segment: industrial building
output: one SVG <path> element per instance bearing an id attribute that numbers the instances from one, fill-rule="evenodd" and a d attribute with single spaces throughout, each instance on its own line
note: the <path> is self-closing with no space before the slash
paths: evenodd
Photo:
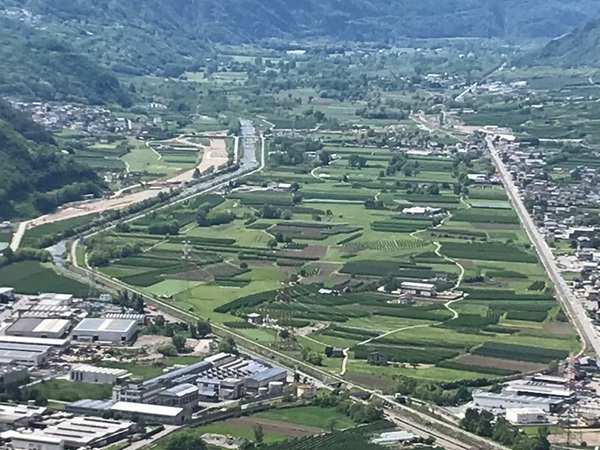
<path id="1" fill-rule="evenodd" d="M 503 410 L 515 408 L 538 408 L 546 412 L 553 413 L 559 411 L 561 407 L 565 404 L 565 400 L 558 398 L 548 398 L 518 395 L 507 393 L 498 393 L 486 392 L 479 390 L 475 390 L 472 394 L 474 407 L 486 410 Z"/>
<path id="2" fill-rule="evenodd" d="M 26 318 L 22 318 L 17 320 L 6 329 L 5 334 L 11 336 L 33 337 L 57 339 L 62 338 L 68 331 L 71 325 L 70 320 L 60 319 Z"/>
<path id="3" fill-rule="evenodd" d="M 74 329 L 72 333 L 73 340 L 100 342 L 123 343 L 128 343 L 134 340 L 137 330 L 137 321 L 128 319 L 87 318 L 81 321 Z"/>
<path id="4" fill-rule="evenodd" d="M 148 423 L 158 423 L 181 424 L 191 417 L 190 411 L 183 408 L 155 405 L 151 405 L 140 403 L 118 402 L 109 409 L 124 417 L 138 417 L 144 420 Z"/>
<path id="5" fill-rule="evenodd" d="M 185 383 L 184 384 L 178 385 L 160 392 L 156 399 L 156 403 L 163 406 L 167 406 L 183 408 L 194 410 L 198 409 L 199 395 L 199 389 L 195 384 Z"/>
<path id="6" fill-rule="evenodd" d="M 0 335 L 0 346 L 6 344 L 33 345 L 52 347 L 57 351 L 59 351 L 65 348 L 69 342 L 69 339 L 36 338 L 17 336 L 12 336 Z"/>
<path id="7" fill-rule="evenodd" d="M 558 398 L 569 401 L 574 399 L 576 394 L 575 392 L 564 386 L 557 384 L 553 384 L 529 380 L 518 380 L 511 383 L 506 387 L 504 388 L 504 392 L 523 396 L 529 396 L 549 398 Z"/>
<path id="8" fill-rule="evenodd" d="M 505 419 L 514 425 L 520 424 L 524 425 L 529 424 L 538 424 L 547 422 L 547 413 L 540 408 L 525 407 L 527 408 L 510 408 L 506 410 Z"/>
<path id="9" fill-rule="evenodd" d="M 11 287 L 0 287 L 0 298 L 10 301 L 11 301 L 15 300 L 16 296 L 15 289 Z"/>
<path id="10" fill-rule="evenodd" d="M 20 312 L 20 318 L 58 318 L 69 319 L 73 317 L 74 313 L 72 308 L 68 306 L 46 306 L 38 304 L 24 311 Z"/>
<path id="11" fill-rule="evenodd" d="M 50 347 L 46 346 L 5 343 L 0 342 L 0 364 L 7 365 L 20 365 L 30 367 L 37 367 L 45 365 L 49 359 Z"/>
<path id="12" fill-rule="evenodd" d="M 437 293 L 436 288 L 434 284 L 425 283 L 407 282 L 401 282 L 401 290 L 402 294 L 409 294 L 420 297 L 436 297 Z"/>
<path id="13" fill-rule="evenodd" d="M 94 417 L 75 417 L 50 426 L 44 429 L 38 429 L 18 431 L 7 431 L 1 434 L 2 439 L 10 439 L 13 448 L 27 450 L 62 450 L 66 448 L 79 448 L 102 447 L 123 439 L 133 432 L 135 426 L 134 422 L 113 420 Z"/>
<path id="14" fill-rule="evenodd" d="M 69 306 L 73 303 L 74 297 L 73 295 L 67 294 L 47 293 L 43 293 L 38 296 L 38 306 Z"/>
<path id="15" fill-rule="evenodd" d="M 147 317 L 145 314 L 138 314 L 116 313 L 107 313 L 103 315 L 103 318 L 111 319 L 130 320 L 135 320 L 139 326 L 145 325 Z"/>
<path id="16" fill-rule="evenodd" d="M 121 369 L 99 367 L 95 367 L 90 365 L 81 365 L 71 368 L 69 374 L 69 379 L 72 381 L 76 381 L 100 384 L 114 384 L 127 378 L 131 375 L 127 370 Z"/>
<path id="17" fill-rule="evenodd" d="M 29 405 L 23 405 L 0 403 L 0 430 L 4 431 L 14 427 L 28 427 L 31 423 L 40 419 L 42 415 L 46 413 L 47 409 L 48 408 Z"/>
<path id="18" fill-rule="evenodd" d="M 17 383 L 26 379 L 29 377 L 29 372 L 28 368 L 24 366 L 6 365 L 2 365 L 0 368 L 0 386 L 4 386 L 8 384 L 12 384 Z"/>

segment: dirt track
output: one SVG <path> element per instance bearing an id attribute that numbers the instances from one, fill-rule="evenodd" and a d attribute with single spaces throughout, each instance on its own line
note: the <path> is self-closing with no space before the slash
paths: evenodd
<path id="1" fill-rule="evenodd" d="M 156 197 L 160 192 L 169 192 L 170 186 L 161 185 L 151 189 L 149 188 L 138 192 L 116 196 L 106 199 L 86 201 L 71 203 L 60 208 L 56 212 L 38 217 L 27 222 L 22 223 L 17 231 L 13 236 L 11 247 L 14 251 L 18 248 L 23 235 L 26 230 L 40 225 L 96 213 L 100 213 L 107 210 L 122 209 L 133 204 Z M 210 140 L 210 146 L 208 147 L 188 141 L 183 135 L 173 140 L 182 144 L 196 146 L 203 152 L 202 159 L 198 167 L 202 174 L 210 167 L 216 168 L 226 163 L 228 159 L 226 148 L 225 134 L 221 132 L 209 133 L 215 137 Z M 192 179 L 195 168 L 179 173 L 163 182 L 167 183 L 182 183 Z"/>

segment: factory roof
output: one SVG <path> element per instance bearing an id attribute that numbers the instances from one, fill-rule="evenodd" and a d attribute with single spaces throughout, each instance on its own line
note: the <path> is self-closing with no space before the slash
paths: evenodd
<path id="1" fill-rule="evenodd" d="M 12 333 L 29 332 L 37 333 L 41 334 L 46 333 L 58 333 L 65 332 L 70 324 L 70 321 L 62 319 L 25 318 L 21 318 L 8 327 L 7 331 Z"/>
<path id="2" fill-rule="evenodd" d="M 183 408 L 154 405 L 144 404 L 145 403 L 122 402 L 122 401 L 115 404 L 111 407 L 111 410 L 123 412 L 138 413 L 148 415 L 152 415 L 170 417 L 175 417 L 183 412 Z"/>
<path id="3" fill-rule="evenodd" d="M 19 344 L 34 345 L 50 346 L 61 347 L 65 345 L 69 340 L 65 339 L 35 338 L 18 336 L 0 336 L 0 345 L 3 345 L 7 343 Z"/>
<path id="4" fill-rule="evenodd" d="M 287 376 L 287 371 L 284 369 L 279 367 L 275 367 L 256 373 L 252 374 L 249 378 L 256 381 L 264 381 L 268 379 L 276 376 L 285 375 Z"/>
<path id="5" fill-rule="evenodd" d="M 503 399 L 509 401 L 519 402 L 524 404 L 529 403 L 554 404 L 559 404 L 563 401 L 561 399 L 553 398 L 548 398 L 538 397 L 523 395 L 518 395 L 511 393 L 504 392 L 500 393 L 487 392 L 476 390 L 472 393 L 474 401 L 478 398 L 486 399 L 484 398 L 495 399 Z"/>
<path id="6" fill-rule="evenodd" d="M 545 411 L 538 407 L 516 407 L 514 408 L 507 408 L 507 411 L 518 412 L 516 413 L 527 414 L 546 414 Z"/>
<path id="7" fill-rule="evenodd" d="M 71 368 L 71 370 L 78 371 L 82 371 L 90 373 L 105 374 L 112 374 L 118 376 L 126 375 L 130 372 L 124 369 L 111 368 L 105 367 L 98 367 L 90 365 L 79 365 Z"/>
<path id="8" fill-rule="evenodd" d="M 70 294 L 47 293 L 42 293 L 37 297 L 41 300 L 51 300 L 64 301 L 68 301 L 72 300 L 74 296 Z"/>
<path id="9" fill-rule="evenodd" d="M 18 431 L 10 430 L 0 434 L 3 439 L 7 439 L 22 440 L 50 444 L 54 444 L 59 445 L 63 443 L 63 439 L 59 437 L 50 436 L 40 433 L 40 430 L 35 431 Z"/>
<path id="10" fill-rule="evenodd" d="M 373 443 L 378 444 L 390 444 L 398 442 L 403 442 L 410 441 L 416 438 L 415 435 L 407 431 L 401 430 L 395 431 L 382 433 L 377 437 L 372 440 Z"/>
<path id="11" fill-rule="evenodd" d="M 164 374 L 148 380 L 144 381 L 142 385 L 149 385 L 168 380 L 173 380 L 179 377 L 194 373 L 199 373 L 203 371 L 208 370 L 213 365 L 209 362 L 203 361 L 198 362 L 185 367 L 168 372 Z"/>
<path id="12" fill-rule="evenodd" d="M 24 418 L 40 416 L 46 412 L 47 408 L 28 405 L 9 404 L 1 403 L 0 406 L 0 422 L 7 423 L 11 423 Z"/>
<path id="13" fill-rule="evenodd" d="M 106 313 L 105 315 L 104 313 L 104 318 L 113 319 L 126 319 L 136 320 L 143 319 L 147 316 L 145 314 L 123 313 Z"/>
<path id="14" fill-rule="evenodd" d="M 44 353 L 50 350 L 50 346 L 35 345 L 31 345 L 15 343 L 0 342 L 0 351 L 11 351 L 26 352 L 34 354 L 37 353 Z"/>
<path id="15" fill-rule="evenodd" d="M 64 441 L 81 446 L 92 446 L 100 440 L 107 438 L 111 436 L 128 430 L 132 428 L 133 423 L 128 421 L 121 421 L 106 419 L 95 417 L 74 417 L 50 426 L 42 430 L 25 431 L 21 432 L 17 431 L 7 436 L 13 439 L 32 440 L 42 442 L 51 442 Z"/>
<path id="16" fill-rule="evenodd" d="M 99 411 L 103 410 L 107 410 L 111 408 L 115 403 L 114 401 L 108 400 L 83 399 L 68 403 L 68 407 L 80 408 Z"/>
<path id="17" fill-rule="evenodd" d="M 73 333 L 88 332 L 112 331 L 115 332 L 128 332 L 133 327 L 137 325 L 135 320 L 127 319 L 117 319 L 95 318 L 85 318 L 74 328 Z"/>
<path id="18" fill-rule="evenodd" d="M 556 397 L 570 397 L 574 395 L 574 392 L 562 386 L 533 381 L 519 381 L 510 384 L 505 388 L 505 392 L 512 393 L 523 392 L 535 394 L 546 395 Z"/>
<path id="19" fill-rule="evenodd" d="M 6 287 L 0 287 L 0 295 L 6 295 L 14 293 L 15 289 L 14 288 Z"/>
<path id="20" fill-rule="evenodd" d="M 436 288 L 434 284 L 425 283 L 409 282 L 402 282 L 401 285 L 402 288 L 408 288 L 427 289 L 431 289 Z"/>
<path id="21" fill-rule="evenodd" d="M 183 384 L 174 386 L 161 392 L 161 395 L 165 395 L 169 396 L 180 397 L 197 392 L 199 391 L 198 387 L 190 383 L 185 383 Z"/>

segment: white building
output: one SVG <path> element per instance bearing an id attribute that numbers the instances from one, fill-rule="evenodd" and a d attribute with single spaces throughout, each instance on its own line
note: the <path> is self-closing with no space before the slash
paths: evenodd
<path id="1" fill-rule="evenodd" d="M 50 351 L 50 347 L 46 346 L 5 343 L 0 343 L 0 363 L 5 364 L 9 364 L 20 365 L 30 367 L 36 367 L 45 365 L 48 360 Z"/>
<path id="2" fill-rule="evenodd" d="M 45 306 L 69 306 L 73 303 L 74 296 L 69 294 L 44 293 L 39 295 L 39 301 L 38 305 Z"/>
<path id="3" fill-rule="evenodd" d="M 89 365 L 80 365 L 72 368 L 69 373 L 69 377 L 71 381 L 76 381 L 101 384 L 113 384 L 130 376 L 131 375 L 127 370 L 101 367 L 96 367 Z"/>
<path id="4" fill-rule="evenodd" d="M 183 408 L 147 404 L 141 403 L 121 402 L 123 401 L 115 403 L 110 409 L 125 416 L 137 416 L 143 418 L 149 423 L 162 423 L 181 424 L 190 417 L 189 411 Z"/>
<path id="5" fill-rule="evenodd" d="M 99 342 L 128 343 L 134 339 L 137 329 L 137 320 L 126 319 L 86 318 L 81 321 L 74 329 L 72 335 L 74 340 Z"/>
<path id="6" fill-rule="evenodd" d="M 440 208 L 424 207 L 412 207 L 408 208 L 404 208 L 401 213 L 406 216 L 413 217 L 433 217 L 442 213 L 444 211 Z"/>
<path id="7" fill-rule="evenodd" d="M 9 299 L 10 300 L 14 300 L 15 298 L 15 289 L 10 287 L 0 287 L 0 297 L 5 297 Z"/>
<path id="8" fill-rule="evenodd" d="M 505 417 L 507 421 L 508 421 L 514 425 L 521 424 L 536 424 L 543 423 L 547 422 L 547 413 L 540 408 L 530 407 L 523 408 L 513 408 L 507 409 Z"/>
<path id="9" fill-rule="evenodd" d="M 518 408 L 538 408 L 546 412 L 555 412 L 566 402 L 562 399 L 537 397 L 504 393 L 499 393 L 485 392 L 480 390 L 476 390 L 472 392 L 473 402 L 473 407 L 486 410 L 502 410 Z"/>
<path id="10" fill-rule="evenodd" d="M 434 284 L 425 283 L 407 282 L 401 282 L 401 292 L 404 294 L 409 294 L 422 297 L 436 297 L 437 293 L 436 288 Z"/>

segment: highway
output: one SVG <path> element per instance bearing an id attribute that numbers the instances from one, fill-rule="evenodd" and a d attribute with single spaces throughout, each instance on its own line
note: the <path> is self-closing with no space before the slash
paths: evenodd
<path id="1" fill-rule="evenodd" d="M 593 349 L 596 354 L 600 355 L 600 339 L 592 321 L 588 316 L 582 304 L 573 293 L 562 276 L 553 254 L 545 239 L 536 226 L 524 205 L 513 179 L 500 157 L 495 145 L 493 136 L 488 136 L 486 141 L 494 164 L 512 204 L 517 213 L 526 232 L 555 287 L 557 298 L 561 303 L 581 337 L 582 346 L 580 355 L 587 349 Z"/>

